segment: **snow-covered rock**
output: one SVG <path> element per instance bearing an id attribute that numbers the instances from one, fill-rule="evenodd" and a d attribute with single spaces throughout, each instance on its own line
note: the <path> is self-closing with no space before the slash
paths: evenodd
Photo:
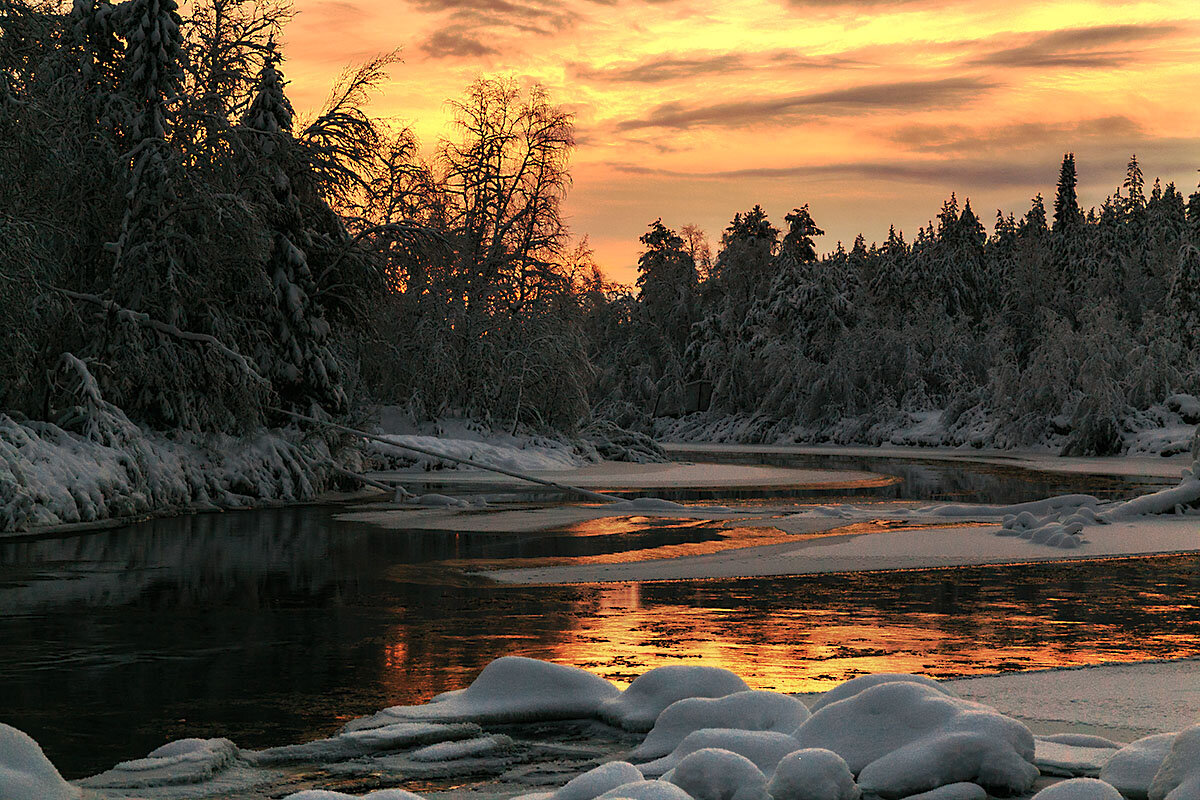
<path id="1" fill-rule="evenodd" d="M 1035 800 L 1123 800 L 1122 795 L 1111 785 L 1101 780 L 1093 778 L 1073 778 L 1053 784 L 1040 791 L 1034 796 Z"/>
<path id="2" fill-rule="evenodd" d="M 0 722 L 0 796 L 6 800 L 73 800 L 80 796 L 80 790 L 67 783 L 46 756 L 36 741 L 23 732 Z"/>
<path id="3" fill-rule="evenodd" d="M 636 678 L 623 693 L 605 700 L 599 710 L 602 719 L 627 730 L 645 732 L 652 729 L 660 713 L 673 703 L 686 698 L 699 697 L 718 697 L 749 690 L 744 681 L 734 673 L 720 668 L 688 665 L 670 665 L 653 669 Z"/>
<path id="4" fill-rule="evenodd" d="M 220 774 L 238 767 L 244 768 L 248 765 L 240 756 L 237 746 L 226 738 L 207 739 L 187 738 L 170 742 L 156 749 L 143 758 L 121 762 L 106 772 L 85 779 L 79 782 L 88 788 L 129 788 L 202 783 L 212 780 Z"/>
<path id="5" fill-rule="evenodd" d="M 925 676 L 921 675 L 902 673 L 873 673 L 875 674 L 862 675 L 845 682 L 817 697 L 811 705 L 810 710 L 814 713 L 828 705 L 850 697 L 866 689 L 882 683 L 900 682 L 911 683 L 916 683 L 929 687 L 949 696 L 955 696 L 953 692 L 938 682 Z"/>
<path id="6" fill-rule="evenodd" d="M 790 733 L 811 716 L 808 708 L 797 699 L 781 693 L 765 691 L 742 691 L 718 698 L 700 697 L 687 698 L 675 702 L 662 711 L 646 738 L 629 754 L 636 759 L 654 759 L 671 753 L 688 734 L 704 728 L 723 728 Z"/>
<path id="7" fill-rule="evenodd" d="M 1116 787 L 1120 793 L 1131 800 L 1145 800 L 1151 784 L 1155 776 L 1170 752 L 1177 733 L 1164 733 L 1145 737 L 1128 744 L 1112 755 L 1099 773 L 1100 779 Z"/>
<path id="8" fill-rule="evenodd" d="M 792 752 L 779 761 L 768 788 L 769 793 L 774 800 L 858 800 L 861 793 L 844 759 L 832 751 L 819 748 L 810 748 Z"/>
<path id="9" fill-rule="evenodd" d="M 596 717 L 608 702 L 619 698 L 621 692 L 609 682 L 585 670 L 524 657 L 506 656 L 490 662 L 467 689 L 443 693 L 424 705 L 391 707 L 371 716 L 350 721 L 342 731 L 349 732 L 381 727 L 405 720 L 492 723 L 587 718 Z"/>
<path id="10" fill-rule="evenodd" d="M 669 780 L 697 800 L 770 800 L 767 790 L 767 779 L 757 765 L 740 754 L 718 748 L 704 748 L 691 753 L 681 760 Z"/>
<path id="11" fill-rule="evenodd" d="M 1171 749 L 1152 781 L 1147 794 L 1149 800 L 1200 800 L 1200 724 L 1184 730 L 1177 735 L 1172 744 Z"/>
<path id="12" fill-rule="evenodd" d="M 613 761 L 598 766 L 573 778 L 557 790 L 543 795 L 554 800 L 593 800 L 603 794 L 620 786 L 642 781 L 644 776 L 633 764 L 623 761 Z"/>
<path id="13" fill-rule="evenodd" d="M 687 792 L 668 782 L 660 780 L 642 780 L 621 785 L 599 796 L 598 800 L 691 800 L 691 796 Z"/>
<path id="14" fill-rule="evenodd" d="M 640 765 L 639 769 L 647 776 L 662 775 L 677 767 L 688 755 L 703 749 L 718 749 L 730 751 L 748 759 L 767 775 L 773 772 L 776 765 L 784 756 L 802 748 L 796 739 L 787 734 L 770 731 L 748 731 L 720 728 L 697 730 L 687 735 L 669 755 Z"/>
<path id="15" fill-rule="evenodd" d="M 1021 793 L 1031 787 L 1039 772 L 1032 764 L 1035 750 L 1033 736 L 1023 724 L 983 705 L 948 696 L 937 688 L 917 683 L 893 680 L 868 687 L 846 698 L 822 707 L 794 733 L 803 748 L 828 748 L 842 757 L 857 775 L 860 789 L 891 798 L 924 792 L 949 783 L 975 782 L 994 794 Z"/>

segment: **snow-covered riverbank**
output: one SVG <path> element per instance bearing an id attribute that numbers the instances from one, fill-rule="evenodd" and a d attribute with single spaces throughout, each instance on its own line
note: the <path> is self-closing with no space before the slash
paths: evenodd
<path id="1" fill-rule="evenodd" d="M 66 783 L 30 737 L 0 724 L 0 795 L 7 800 L 125 800 L 129 798 L 251 798 L 413 800 L 402 788 L 363 793 L 382 786 L 422 785 L 441 798 L 522 796 L 530 800 L 738 800 L 855 800 L 861 795 L 894 798 L 925 796 L 982 800 L 986 795 L 1029 797 L 1052 791 L 1061 800 L 1103 797 L 1158 800 L 1193 800 L 1199 787 L 1195 749 L 1200 711 L 1194 660 L 1004 675 L 939 683 L 916 675 L 866 675 L 804 699 L 750 688 L 733 672 L 697 665 L 665 666 L 643 674 L 623 690 L 579 668 L 509 656 L 490 663 L 468 687 L 436 696 L 425 705 L 392 707 L 351 721 L 329 739 L 246 750 L 226 739 L 183 739 L 92 777 Z M 1066 727 L 1066 732 L 1036 734 L 1026 723 L 1031 714 Z M 1070 725 L 1085 725 L 1091 733 L 1072 732 Z"/>

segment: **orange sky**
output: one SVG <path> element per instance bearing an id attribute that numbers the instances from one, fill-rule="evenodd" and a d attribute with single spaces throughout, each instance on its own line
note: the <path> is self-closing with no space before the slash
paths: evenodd
<path id="1" fill-rule="evenodd" d="M 825 251 L 861 231 L 869 241 L 883 239 L 893 221 L 910 239 L 952 190 L 970 198 L 977 213 L 990 224 L 997 207 L 1022 213 L 1038 190 L 1051 197 L 1063 151 L 1076 151 L 1082 202 L 1096 205 L 1120 183 L 1130 153 L 1137 153 L 1147 176 L 1176 181 L 1186 196 L 1195 190 L 1200 156 L 1200 6 L 1197 0 L 1057 2 L 1018 0 L 307 0 L 295 0 L 298 14 L 287 31 L 285 68 L 296 108 L 314 109 L 345 64 L 400 46 L 404 57 L 373 109 L 411 125 L 428 148 L 448 132 L 446 98 L 457 97 L 476 75 L 508 75 L 547 86 L 553 100 L 576 113 L 579 144 L 573 163 L 574 187 L 565 206 L 575 235 L 588 234 L 606 274 L 631 283 L 642 233 L 658 215 L 670 226 L 698 223 L 715 243 L 733 214 L 760 202 L 778 226 L 790 208 L 806 203 L 828 235 L 818 243 Z"/>

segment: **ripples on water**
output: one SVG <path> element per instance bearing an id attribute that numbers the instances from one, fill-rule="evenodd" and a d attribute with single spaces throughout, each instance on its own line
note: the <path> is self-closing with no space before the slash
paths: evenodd
<path id="1" fill-rule="evenodd" d="M 441 561 L 583 556 L 719 539 L 718 524 L 636 518 L 535 535 L 384 531 L 332 519 L 338 508 L 290 508 L 159 520 L 88 535 L 0 543 L 0 718 L 33 734 L 68 777 L 91 773 L 182 736 L 227 736 L 246 748 L 325 736 L 350 717 L 461 687 L 495 656 L 521 654 L 585 667 L 620 683 L 663 663 L 703 663 L 733 669 L 758 688 L 808 692 L 868 671 L 917 671 L 939 676 L 1200 654 L 1200 560 L 1193 556 L 910 572 L 599 586 L 505 587 L 437 584 Z M 886 490 L 918 499 L 1018 501 L 1072 490 L 1129 494 L 1137 488 L 1119 481 L 964 469 L 963 465 L 918 466 L 906 485 Z"/>

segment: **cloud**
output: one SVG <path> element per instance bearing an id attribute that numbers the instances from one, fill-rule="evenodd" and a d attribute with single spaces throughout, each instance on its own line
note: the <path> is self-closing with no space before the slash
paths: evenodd
<path id="1" fill-rule="evenodd" d="M 828 116 L 854 112 L 859 113 L 881 110 L 926 109 L 967 102 L 995 87 L 993 83 L 973 77 L 958 77 L 936 80 L 921 80 L 868 84 L 832 90 L 692 106 L 674 102 L 657 106 L 644 118 L 619 122 L 616 129 L 624 131 L 645 128 L 685 129 L 706 126 L 738 128 L 769 123 L 779 124 L 793 120 L 800 116 Z"/>
<path id="2" fill-rule="evenodd" d="M 1050 143 L 1070 150 L 1089 140 L 1127 139 L 1145 136 L 1145 129 L 1132 118 L 1120 114 L 1067 122 L 1028 122 L 976 127 L 952 124 L 923 124 L 899 126 L 887 132 L 884 137 L 894 143 L 906 146 L 910 151 L 936 153 L 991 152 L 998 150 L 1032 149 Z"/>
<path id="3" fill-rule="evenodd" d="M 579 18 L 579 14 L 561 0 L 410 0 L 413 7 L 419 11 L 430 13 L 448 13 L 448 17 L 456 23 L 456 27 L 463 31 L 479 31 L 499 29 L 508 29 L 524 33 L 548 35 L 562 31 L 572 26 Z"/>
<path id="4" fill-rule="evenodd" d="M 431 58 L 476 58 L 498 54 L 498 50 L 481 42 L 471 34 L 457 29 L 444 29 L 437 32 L 421 43 L 420 48 Z"/>
<path id="5" fill-rule="evenodd" d="M 968 63 L 977 66 L 999 66 L 1024 68 L 1043 67 L 1103 68 L 1121 66 L 1139 58 L 1138 44 L 1156 42 L 1181 32 L 1185 28 L 1174 24 L 1150 24 L 1142 25 L 1124 24 L 1059 30 L 1035 34 L 1022 44 L 995 50 L 972 58 Z"/>
<path id="6" fill-rule="evenodd" d="M 657 55 L 638 61 L 619 62 L 603 66 L 571 64 L 571 72 L 576 79 L 597 83 L 638 83 L 649 84 L 693 79 L 713 75 L 725 75 L 762 69 L 779 70 L 800 70 L 829 69 L 852 66 L 863 66 L 864 62 L 835 55 L 810 57 L 791 51 L 781 50 L 755 54 L 751 57 L 744 53 L 723 52 L 713 53 L 701 52 L 689 55 Z"/>
<path id="7" fill-rule="evenodd" d="M 615 170 L 628 174 L 651 177 L 712 181 L 768 180 L 815 180 L 829 178 L 852 178 L 868 182 L 891 181 L 952 186 L 957 185 L 1019 186 L 1042 181 L 1046 178 L 1046 165 L 1039 163 L 1006 164 L 988 160 L 963 159 L 955 160 L 938 159 L 927 161 L 870 161 L 793 165 L 777 167 L 760 167 L 699 173 L 691 173 L 656 169 L 633 163 L 616 163 L 609 165 Z"/>

